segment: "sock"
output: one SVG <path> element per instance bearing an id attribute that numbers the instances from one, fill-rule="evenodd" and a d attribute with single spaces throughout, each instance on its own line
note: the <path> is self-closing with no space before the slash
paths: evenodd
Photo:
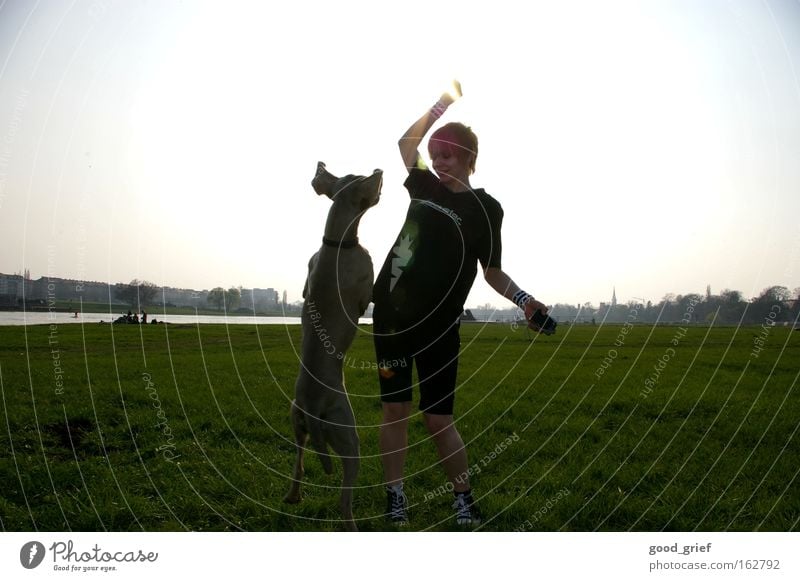
<path id="1" fill-rule="evenodd" d="M 403 481 L 400 481 L 400 482 L 394 485 L 387 485 L 386 487 L 387 491 L 391 491 L 396 494 L 402 494 L 403 492 Z"/>
<path id="2" fill-rule="evenodd" d="M 459 497 L 463 497 L 465 501 L 469 506 L 473 503 L 472 492 L 471 494 L 471 489 L 468 489 L 468 490 L 460 492 L 454 492 L 454 496 L 455 496 L 457 500 Z"/>

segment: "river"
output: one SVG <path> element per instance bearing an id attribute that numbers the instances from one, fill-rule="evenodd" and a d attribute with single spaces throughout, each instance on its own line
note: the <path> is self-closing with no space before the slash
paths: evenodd
<path id="1" fill-rule="evenodd" d="M 74 313 L 58 312 L 34 312 L 6 311 L 0 313 L 0 326 L 8 326 L 81 323 L 88 324 L 108 323 L 120 316 L 120 314 L 96 313 L 81 313 L 76 319 Z M 300 324 L 300 317 L 258 316 L 193 315 L 161 315 L 157 313 L 148 313 L 149 321 L 156 319 L 160 322 L 165 322 L 173 324 L 247 324 L 270 325 L 295 325 Z M 359 324 L 372 324 L 372 318 L 363 318 L 359 320 Z"/>

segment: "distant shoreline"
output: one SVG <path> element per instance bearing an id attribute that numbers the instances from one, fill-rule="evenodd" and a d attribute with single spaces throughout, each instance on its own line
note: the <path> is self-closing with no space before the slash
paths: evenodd
<path id="1" fill-rule="evenodd" d="M 284 311 L 244 311 L 240 310 L 232 311 L 222 311 L 214 309 L 196 309 L 191 307 L 159 306 L 151 306 L 152 310 L 145 309 L 149 316 L 178 315 L 192 315 L 238 317 L 289 317 L 300 316 L 300 309 L 288 309 Z M 112 315 L 121 315 L 129 311 L 134 312 L 129 305 L 105 305 L 94 303 L 85 303 L 79 309 L 69 305 L 59 305 L 55 307 L 39 306 L 30 306 L 26 308 L 5 306 L 0 306 L 0 312 L 55 313 L 96 313 Z"/>
<path id="2" fill-rule="evenodd" d="M 60 326 L 108 324 L 112 324 L 116 327 L 154 327 L 165 324 L 182 326 L 186 325 L 211 324 L 234 325 L 300 325 L 302 319 L 298 316 L 234 316 L 191 314 L 158 314 L 148 315 L 148 322 L 129 323 L 124 321 L 124 317 L 118 314 L 83 312 L 77 317 L 67 312 L 19 311 L 15 312 L 3 311 L 0 315 L 0 328 L 22 326 L 48 326 L 55 330 Z M 365 319 L 360 324 L 371 323 L 371 320 Z"/>

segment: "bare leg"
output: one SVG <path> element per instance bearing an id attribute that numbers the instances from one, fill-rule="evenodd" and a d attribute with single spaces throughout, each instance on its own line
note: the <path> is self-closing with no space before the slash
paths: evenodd
<path id="1" fill-rule="evenodd" d="M 402 481 L 407 450 L 408 440 L 407 429 L 412 403 L 408 402 L 397 403 L 383 402 L 383 422 L 380 428 L 380 449 L 384 472 L 385 484 L 394 485 Z"/>
<path id="2" fill-rule="evenodd" d="M 468 463 L 466 450 L 462 439 L 454 424 L 452 415 L 442 415 L 423 413 L 426 427 L 433 438 L 440 460 L 448 479 L 452 483 L 454 492 L 463 492 L 470 489 L 468 470 Z"/>

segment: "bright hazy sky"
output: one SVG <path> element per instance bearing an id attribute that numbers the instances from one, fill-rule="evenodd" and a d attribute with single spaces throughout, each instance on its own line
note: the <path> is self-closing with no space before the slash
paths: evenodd
<path id="1" fill-rule="evenodd" d="M 396 139 L 436 100 L 451 78 L 460 78 L 465 95 L 442 118 L 471 124 L 481 140 L 474 186 L 486 188 L 505 208 L 503 269 L 544 303 L 608 301 L 615 286 L 620 302 L 637 297 L 658 301 L 666 294 L 737 289 L 750 298 L 771 284 L 800 287 L 800 4 L 797 0 L 628 2 L 322 2 L 56 1 L 0 0 L 0 272 L 117 282 L 138 278 L 164 285 L 202 289 L 216 286 L 273 287 L 299 300 L 309 256 L 318 248 L 329 203 L 309 186 L 319 159 L 338 175 L 384 169 L 383 199 L 362 219 L 360 235 L 378 270 L 401 226 L 408 202 Z M 509 306 L 479 278 L 467 303 Z"/>

